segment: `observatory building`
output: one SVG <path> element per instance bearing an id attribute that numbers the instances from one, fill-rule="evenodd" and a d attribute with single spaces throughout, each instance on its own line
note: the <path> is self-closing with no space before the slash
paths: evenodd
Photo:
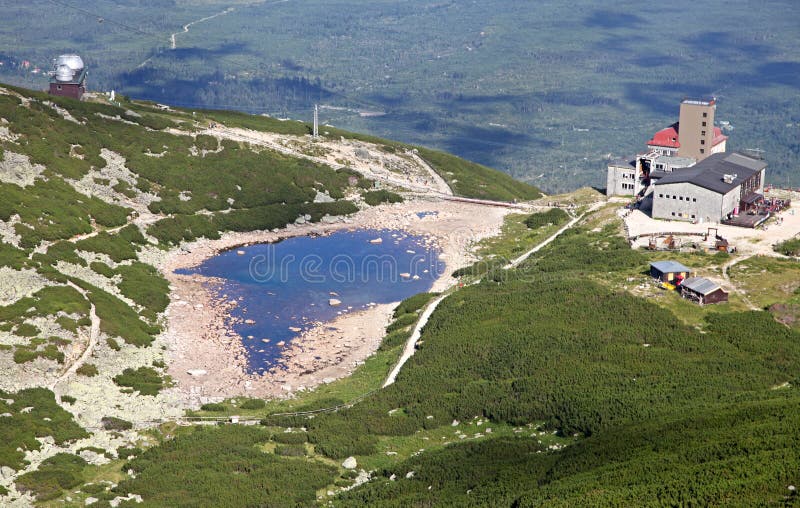
<path id="1" fill-rule="evenodd" d="M 82 96 L 86 91 L 85 84 L 87 73 L 84 63 L 81 57 L 77 55 L 61 55 L 54 61 L 54 65 L 50 80 L 49 93 L 52 95 L 62 96 L 80 100 Z"/>

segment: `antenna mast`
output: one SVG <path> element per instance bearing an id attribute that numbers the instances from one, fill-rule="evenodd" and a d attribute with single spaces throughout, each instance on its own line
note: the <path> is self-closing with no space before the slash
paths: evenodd
<path id="1" fill-rule="evenodd" d="M 319 136 L 318 121 L 318 111 L 319 109 L 317 104 L 315 104 L 314 107 L 313 126 L 313 130 L 312 134 L 313 138 L 317 138 Z"/>

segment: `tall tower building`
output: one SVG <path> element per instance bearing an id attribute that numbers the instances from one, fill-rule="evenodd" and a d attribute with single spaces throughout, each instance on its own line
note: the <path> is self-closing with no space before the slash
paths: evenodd
<path id="1" fill-rule="evenodd" d="M 714 152 L 716 135 L 714 125 L 714 118 L 716 106 L 714 99 L 706 100 L 684 99 L 680 105 L 679 128 L 679 142 L 678 155 L 682 157 L 690 157 L 700 161 Z"/>
<path id="2" fill-rule="evenodd" d="M 657 132 L 647 143 L 649 151 L 672 157 L 677 156 L 701 161 L 713 153 L 725 152 L 727 138 L 719 127 L 714 127 L 714 121 L 716 106 L 716 102 L 713 98 L 709 100 L 684 99 L 680 106 L 679 121 Z"/>

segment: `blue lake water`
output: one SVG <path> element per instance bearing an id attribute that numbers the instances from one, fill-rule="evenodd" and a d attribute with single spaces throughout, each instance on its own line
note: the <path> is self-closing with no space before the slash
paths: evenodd
<path id="1" fill-rule="evenodd" d="M 426 244 L 426 238 L 392 230 L 338 231 L 326 236 L 303 236 L 286 239 L 279 242 L 252 245 L 223 252 L 190 269 L 177 270 L 181 274 L 195 274 L 222 279 L 225 283 L 214 289 L 218 298 L 238 301 L 238 305 L 231 311 L 232 327 L 241 337 L 248 354 L 250 373 L 260 373 L 275 367 L 283 349 L 277 342 L 288 344 L 316 322 L 332 321 L 341 313 L 362 310 L 372 303 L 378 304 L 396 302 L 428 290 L 445 269 L 437 248 Z M 330 299 L 341 300 L 340 306 L 330 306 Z M 254 324 L 243 323 L 245 319 L 254 320 Z M 380 237 L 381 243 L 373 242 Z"/>

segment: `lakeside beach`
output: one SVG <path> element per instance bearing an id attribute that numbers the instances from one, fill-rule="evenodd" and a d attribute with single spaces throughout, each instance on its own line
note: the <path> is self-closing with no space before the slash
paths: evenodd
<path id="1" fill-rule="evenodd" d="M 244 339 L 232 330 L 229 316 L 237 301 L 218 297 L 221 281 L 196 274 L 180 275 L 176 271 L 195 267 L 221 252 L 243 246 L 273 242 L 297 236 L 326 235 L 337 231 L 370 229 L 397 230 L 424 237 L 441 252 L 439 258 L 445 265 L 442 275 L 434 281 L 430 291 L 444 291 L 456 282 L 449 274 L 475 260 L 469 249 L 479 240 L 498 233 L 508 210 L 463 203 L 416 199 L 402 203 L 373 207 L 334 222 L 290 225 L 280 230 L 224 234 L 219 240 L 198 240 L 173 251 L 162 262 L 161 271 L 171 284 L 171 303 L 167 311 L 167 356 L 170 375 L 188 406 L 195 407 L 206 402 L 242 395 L 263 398 L 290 397 L 293 392 L 314 387 L 347 376 L 379 347 L 395 304 L 381 304 L 344 312 L 332 321 L 315 323 L 287 345 L 279 361 L 280 367 L 260 374 L 250 373 Z"/>

